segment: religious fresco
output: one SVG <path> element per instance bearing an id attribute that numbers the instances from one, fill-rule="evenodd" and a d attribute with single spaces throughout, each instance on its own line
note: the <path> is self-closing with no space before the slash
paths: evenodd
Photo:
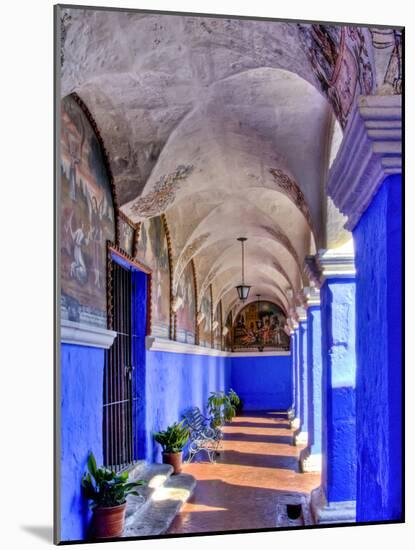
<path id="1" fill-rule="evenodd" d="M 235 318 L 233 329 L 233 344 L 234 348 L 276 348 L 285 350 L 289 350 L 289 338 L 285 332 L 284 328 L 286 321 L 286 317 L 280 307 L 268 301 L 261 301 L 259 302 L 253 302 L 244 307 Z"/>
<path id="2" fill-rule="evenodd" d="M 352 107 L 356 96 L 360 94 L 367 95 L 371 94 L 375 85 L 368 45 L 362 28 L 354 26 L 337 26 L 314 24 L 299 24 L 300 37 L 309 57 L 314 73 L 319 81 L 323 92 L 325 93 L 342 127 L 345 128 Z"/>
<path id="3" fill-rule="evenodd" d="M 61 157 L 61 318 L 107 328 L 106 302 L 106 240 L 114 241 L 115 229 L 111 185 L 100 144 L 89 121 L 79 105 L 72 97 L 68 96 L 61 101 L 61 134 L 60 139 Z"/>
<path id="4" fill-rule="evenodd" d="M 372 28 L 371 30 L 373 47 L 377 50 L 377 71 L 378 75 L 382 80 L 378 84 L 379 88 L 377 93 L 386 94 L 402 94 L 402 30 L 398 29 L 383 29 Z M 380 57 L 383 62 L 378 62 Z"/>
<path id="5" fill-rule="evenodd" d="M 120 216 L 118 220 L 119 233 L 120 237 L 120 246 L 125 252 L 131 256 L 133 255 L 134 240 L 135 230 L 130 223 L 127 222 L 124 218 Z"/>
<path id="6" fill-rule="evenodd" d="M 206 347 L 211 347 L 212 342 L 211 337 L 212 334 L 211 329 L 212 325 L 211 314 L 211 300 L 209 288 L 202 297 L 200 306 L 199 310 L 203 316 L 203 319 L 199 325 L 199 345 Z"/>
<path id="7" fill-rule="evenodd" d="M 176 317 L 176 341 L 193 344 L 195 343 L 196 315 L 196 299 L 192 264 L 190 261 L 185 268 L 178 283 L 177 296 L 183 299 L 183 303 L 177 312 Z"/>
<path id="8" fill-rule="evenodd" d="M 214 326 L 212 327 L 213 331 L 213 338 L 214 348 L 218 349 L 222 349 L 222 304 L 220 300 L 215 309 L 214 314 Z"/>
<path id="9" fill-rule="evenodd" d="M 170 273 L 168 248 L 166 234 L 162 218 L 156 217 L 147 220 L 141 223 L 139 232 L 139 236 L 136 247 L 136 259 L 148 267 L 152 270 L 152 335 L 169 338 L 170 311 Z"/>
<path id="10" fill-rule="evenodd" d="M 233 318 L 232 311 L 230 311 L 226 319 L 225 328 L 226 326 L 226 333 L 224 339 L 224 344 L 225 350 L 230 351 L 232 350 L 232 346 L 233 326 Z"/>

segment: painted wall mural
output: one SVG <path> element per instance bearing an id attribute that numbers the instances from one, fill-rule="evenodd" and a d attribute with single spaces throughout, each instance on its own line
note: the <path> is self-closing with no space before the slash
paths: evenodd
<path id="1" fill-rule="evenodd" d="M 63 99 L 61 106 L 61 234 L 61 313 L 62 319 L 89 324 L 106 328 L 107 323 L 106 304 L 106 240 L 114 241 L 115 232 L 114 213 L 110 180 L 106 169 L 105 160 L 97 137 L 86 115 L 78 104 L 71 96 Z"/>
<path id="2" fill-rule="evenodd" d="M 223 302 L 219 301 L 215 309 L 214 314 L 214 325 L 212 326 L 213 332 L 214 348 L 218 349 L 222 349 L 222 303 Z"/>
<path id="3" fill-rule="evenodd" d="M 199 345 L 206 347 L 211 347 L 212 343 L 212 334 L 211 327 L 212 329 L 211 308 L 211 300 L 209 288 L 202 297 L 199 309 L 203 316 L 203 320 L 199 325 Z"/>
<path id="4" fill-rule="evenodd" d="M 376 52 L 376 71 L 378 80 L 377 83 L 378 86 L 377 93 L 384 94 L 402 94 L 402 31 L 399 29 L 381 29 L 371 28 L 373 46 Z"/>
<path id="5" fill-rule="evenodd" d="M 118 223 L 120 239 L 120 243 L 119 244 L 121 248 L 131 256 L 133 255 L 135 228 L 127 220 L 122 217 L 124 216 L 119 216 Z"/>
<path id="6" fill-rule="evenodd" d="M 193 273 L 192 264 L 190 261 L 185 268 L 179 281 L 177 291 L 177 296 L 180 296 L 183 300 L 183 304 L 176 313 L 176 340 L 180 342 L 195 344 L 196 310 L 196 294 Z"/>
<path id="7" fill-rule="evenodd" d="M 371 94 L 375 84 L 367 40 L 363 29 L 355 26 L 336 26 L 313 24 L 314 25 L 298 24 L 300 37 L 307 52 L 314 72 L 335 113 L 342 127 L 345 128 L 352 107 L 356 96 L 360 94 L 367 95 Z"/>
<path id="8" fill-rule="evenodd" d="M 152 270 L 152 335 L 167 338 L 169 337 L 170 312 L 170 273 L 167 240 L 164 225 L 161 217 L 155 217 L 141 223 L 136 248 L 136 259 L 147 266 Z"/>
<path id="9" fill-rule="evenodd" d="M 286 323 L 286 317 L 280 307 L 268 301 L 252 302 L 245 306 L 236 316 L 233 328 L 233 346 L 235 349 L 240 348 L 274 348 L 285 350 L 289 350 L 289 338 L 285 332 L 284 327 Z"/>

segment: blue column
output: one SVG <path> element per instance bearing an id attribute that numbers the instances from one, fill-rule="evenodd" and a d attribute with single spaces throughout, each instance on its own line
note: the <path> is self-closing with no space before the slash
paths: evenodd
<path id="1" fill-rule="evenodd" d="M 291 421 L 291 429 L 298 429 L 300 425 L 300 388 L 299 365 L 299 327 L 297 326 L 294 330 L 292 337 L 293 346 L 292 351 L 293 376 L 294 400 L 294 417 Z"/>
<path id="2" fill-rule="evenodd" d="M 300 319 L 299 328 L 299 364 L 300 408 L 300 425 L 298 431 L 296 432 L 294 440 L 296 445 L 308 443 L 308 372 L 307 363 L 308 365 L 307 356 L 307 322 L 306 318 Z"/>
<path id="3" fill-rule="evenodd" d="M 320 305 L 309 305 L 307 312 L 308 336 L 307 350 L 308 354 L 308 445 L 301 455 L 301 463 L 302 471 L 321 471 L 322 451 L 322 362 L 321 335 L 321 310 Z"/>
<path id="4" fill-rule="evenodd" d="M 401 175 L 394 175 L 385 180 L 353 232 L 356 254 L 357 286 L 357 359 L 358 363 L 356 399 L 357 407 L 357 521 L 369 521 L 399 520 L 402 516 L 402 276 L 402 202 L 401 198 L 402 188 Z"/>
<path id="5" fill-rule="evenodd" d="M 345 508 L 352 507 L 356 497 L 356 404 L 355 397 L 356 375 L 355 332 L 355 278 L 333 278 L 326 279 L 321 289 L 322 344 L 323 370 L 322 376 L 323 390 L 322 394 L 323 424 L 322 450 L 323 454 L 322 487 L 328 503 L 345 503 Z"/>

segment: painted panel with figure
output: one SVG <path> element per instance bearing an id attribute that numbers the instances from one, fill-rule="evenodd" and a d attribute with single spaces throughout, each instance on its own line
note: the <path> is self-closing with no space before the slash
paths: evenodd
<path id="1" fill-rule="evenodd" d="M 141 223 L 139 232 L 139 236 L 136 248 L 136 259 L 152 269 L 152 335 L 167 338 L 169 337 L 170 312 L 170 279 L 169 256 L 166 234 L 162 218 L 156 217 L 147 220 Z"/>
<path id="2" fill-rule="evenodd" d="M 199 345 L 206 347 L 211 347 L 212 343 L 211 339 L 212 335 L 211 330 L 212 325 L 211 314 L 211 300 L 210 293 L 209 289 L 207 289 L 201 300 L 200 309 L 203 319 L 199 325 Z"/>
<path id="3" fill-rule="evenodd" d="M 214 314 L 214 323 L 212 327 L 213 330 L 214 348 L 218 349 L 222 349 L 222 304 L 220 300 L 216 307 Z"/>
<path id="4" fill-rule="evenodd" d="M 73 97 L 69 96 L 63 99 L 61 106 L 61 134 L 60 138 L 61 156 L 61 311 L 62 319 L 103 327 L 107 326 L 106 301 L 106 240 L 114 241 L 115 229 L 111 185 L 100 144 L 86 115 Z"/>
<path id="5" fill-rule="evenodd" d="M 119 244 L 121 249 L 122 249 L 128 254 L 132 257 L 134 244 L 135 228 L 128 221 L 121 216 L 120 215 L 118 220 L 119 228 L 120 242 Z"/>
<path id="6" fill-rule="evenodd" d="M 182 298 L 183 302 L 176 315 L 176 340 L 180 342 L 195 344 L 196 312 L 196 303 L 194 279 L 193 274 L 192 263 L 189 261 L 182 274 L 178 284 L 177 295 L 178 297 Z"/>
<path id="7" fill-rule="evenodd" d="M 240 348 L 253 348 L 258 349 L 271 348 L 285 350 L 289 350 L 289 338 L 283 329 L 286 322 L 286 317 L 281 308 L 273 303 L 265 301 L 251 303 L 245 306 L 236 316 L 233 328 L 233 344 L 235 349 Z"/>

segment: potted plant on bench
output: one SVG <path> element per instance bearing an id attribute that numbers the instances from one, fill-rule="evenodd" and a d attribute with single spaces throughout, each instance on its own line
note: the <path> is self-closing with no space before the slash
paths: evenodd
<path id="1" fill-rule="evenodd" d="M 189 429 L 183 425 L 184 421 L 180 422 L 177 422 L 168 427 L 165 431 L 156 432 L 153 434 L 155 441 L 161 445 L 163 450 L 163 463 L 172 465 L 174 470 L 173 473 L 178 475 L 181 471 L 183 450 L 189 438 Z"/>
<path id="2" fill-rule="evenodd" d="M 87 466 L 89 471 L 82 477 L 82 485 L 85 496 L 88 500 L 92 501 L 90 506 L 93 510 L 92 529 L 93 538 L 102 539 L 118 537 L 122 536 L 124 529 L 126 505 L 127 505 L 126 498 L 128 494 L 138 495 L 136 488 L 141 485 L 145 485 L 145 481 L 139 480 L 128 483 L 128 472 L 123 472 L 118 474 L 105 467 L 97 467 L 96 461 L 92 451 L 88 457 Z"/>

